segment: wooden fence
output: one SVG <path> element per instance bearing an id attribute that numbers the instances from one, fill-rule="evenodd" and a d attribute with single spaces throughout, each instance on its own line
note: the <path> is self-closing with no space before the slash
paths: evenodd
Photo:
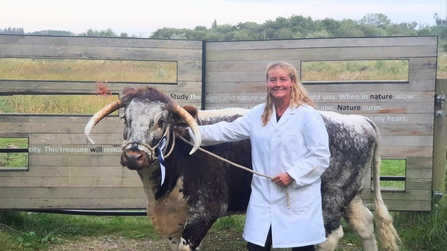
<path id="1" fill-rule="evenodd" d="M 379 125 L 383 142 L 382 152 L 385 159 L 396 159 L 405 161 L 405 173 L 403 179 L 404 189 L 383 192 L 384 199 L 390 210 L 417 211 L 429 211 L 431 207 L 433 162 L 434 112 L 434 103 L 437 55 L 437 37 L 405 37 L 349 38 L 227 42 L 74 37 L 47 37 L 0 35 L 0 58 L 127 60 L 176 62 L 178 74 L 176 83 L 143 83 L 109 82 L 108 88 L 115 94 L 119 94 L 124 86 L 140 86 L 149 84 L 168 94 L 180 103 L 207 109 L 234 107 L 250 108 L 265 100 L 265 67 L 269 62 L 281 60 L 291 63 L 301 72 L 302 63 L 328 61 L 394 60 L 408 61 L 408 77 L 402 80 L 332 81 L 303 81 L 320 109 L 349 114 L 361 114 L 369 117 Z M 0 114 L 0 138 L 18 137 L 29 139 L 28 153 L 29 165 L 24 171 L 0 170 L 0 209 L 7 209 L 115 209 L 144 208 L 146 201 L 138 175 L 119 165 L 119 152 L 115 151 L 122 143 L 122 127 L 119 115 L 109 116 L 94 129 L 93 137 L 98 145 L 94 146 L 87 143 L 83 135 L 83 129 L 90 116 L 78 115 Z M 6 94 L 94 94 L 93 81 L 17 80 L 3 79 L 0 75 L 0 92 Z M 368 178 L 363 196 L 371 208 L 372 204 L 371 185 Z"/>

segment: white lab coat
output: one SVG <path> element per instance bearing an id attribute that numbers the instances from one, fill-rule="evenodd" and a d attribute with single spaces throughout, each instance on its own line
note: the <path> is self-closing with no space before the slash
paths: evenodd
<path id="1" fill-rule="evenodd" d="M 321 199 L 321 175 L 329 165 L 330 154 L 328 144 L 328 135 L 321 116 L 311 106 L 303 105 L 295 109 L 288 108 L 277 123 L 275 110 L 267 125 L 263 127 L 261 117 L 265 104 L 261 104 L 250 110 L 247 114 L 231 123 L 223 122 L 207 126 L 200 126 L 200 131 L 202 135 L 202 145 L 210 145 L 218 143 L 237 141 L 250 138 L 252 147 L 252 162 L 254 170 L 273 177 L 281 173 L 287 172 L 295 180 L 289 185 L 290 209 L 287 208 L 287 203 L 285 189 L 273 183 L 268 178 L 253 175 L 251 196 L 247 211 L 246 220 L 243 236 L 245 240 L 260 246 L 264 246 L 270 226 L 272 230 L 272 240 L 274 248 L 289 248 L 317 244 L 325 241 L 325 232 L 323 223 Z"/>

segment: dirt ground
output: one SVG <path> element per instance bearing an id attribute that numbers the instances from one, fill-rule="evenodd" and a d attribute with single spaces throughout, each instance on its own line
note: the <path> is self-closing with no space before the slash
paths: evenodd
<path id="1" fill-rule="evenodd" d="M 170 251 L 167 240 L 162 239 L 160 240 L 130 239 L 119 236 L 103 236 L 99 237 L 85 237 L 75 241 L 70 241 L 60 244 L 54 244 L 50 246 L 49 251 Z M 245 243 L 240 234 L 235 235 L 232 231 L 219 231 L 218 235 L 212 232 L 209 233 L 203 242 L 201 249 L 201 251 L 232 251 L 245 250 Z"/>
<path id="2" fill-rule="evenodd" d="M 94 237 L 82 238 L 78 240 L 61 244 L 57 244 L 51 245 L 48 250 L 53 251 L 153 251 L 169 251 L 169 249 L 166 240 L 137 240 L 129 239 L 118 236 L 104 236 L 100 237 Z"/>
<path id="3" fill-rule="evenodd" d="M 79 239 L 79 240 L 68 242 L 61 244 L 54 244 L 50 246 L 49 251 L 170 251 L 166 240 L 138 240 L 130 239 L 119 236 L 103 236 L 99 237 L 88 237 Z M 203 251 L 245 251 L 245 241 L 239 236 L 234 236 L 233 233 L 229 232 L 224 234 L 220 233 L 218 235 L 211 233 L 207 235 L 200 250 Z M 355 251 L 362 250 L 351 245 L 347 245 L 342 247 L 339 246 L 337 250 L 350 251 Z M 291 249 L 272 249 L 275 251 L 288 251 Z"/>

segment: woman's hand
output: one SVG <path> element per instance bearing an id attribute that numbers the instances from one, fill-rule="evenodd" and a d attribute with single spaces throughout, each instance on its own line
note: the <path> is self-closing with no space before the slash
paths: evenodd
<path id="1" fill-rule="evenodd" d="M 288 186 L 289 184 L 293 182 L 294 179 L 286 172 L 285 172 L 273 177 L 271 181 L 279 186 L 284 187 Z"/>

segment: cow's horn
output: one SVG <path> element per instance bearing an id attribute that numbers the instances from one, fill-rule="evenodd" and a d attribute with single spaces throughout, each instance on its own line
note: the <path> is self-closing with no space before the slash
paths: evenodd
<path id="1" fill-rule="evenodd" d="M 90 135 L 90 133 L 93 127 L 102 119 L 109 114 L 119 109 L 124 106 L 123 101 L 119 99 L 107 105 L 100 110 L 95 114 L 93 116 L 89 121 L 86 126 L 84 132 L 86 138 L 93 144 L 95 144 Z"/>
<path id="2" fill-rule="evenodd" d="M 173 108 L 175 113 L 176 113 L 189 125 L 191 129 L 194 134 L 195 140 L 195 144 L 193 148 L 189 153 L 190 155 L 194 153 L 200 147 L 202 139 L 199 129 L 199 127 L 196 121 L 184 108 L 177 104 L 175 104 Z"/>

